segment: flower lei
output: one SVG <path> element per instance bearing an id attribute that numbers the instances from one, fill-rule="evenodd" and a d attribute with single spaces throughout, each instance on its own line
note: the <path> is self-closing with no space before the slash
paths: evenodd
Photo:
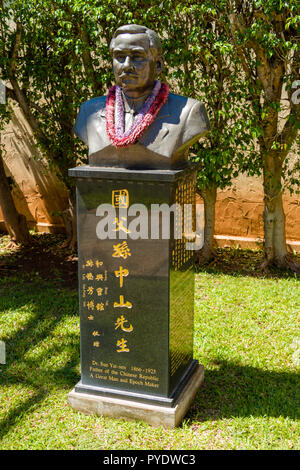
<path id="1" fill-rule="evenodd" d="M 130 128 L 125 133 L 124 112 L 124 105 L 121 93 L 121 88 L 116 85 L 110 88 L 108 94 L 106 104 L 106 130 L 111 143 L 116 147 L 121 147 L 128 146 L 136 142 L 142 135 L 145 131 L 152 123 L 160 110 L 167 100 L 169 91 L 169 86 L 157 80 L 151 93 L 145 102 Z M 115 104 L 116 106 L 116 123 L 115 120 Z"/>

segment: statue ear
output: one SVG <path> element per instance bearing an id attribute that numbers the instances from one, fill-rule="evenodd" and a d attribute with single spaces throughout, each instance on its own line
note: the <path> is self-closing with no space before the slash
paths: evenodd
<path id="1" fill-rule="evenodd" d="M 156 68 L 157 74 L 161 73 L 161 72 L 163 68 L 163 61 L 162 57 L 158 57 L 156 61 Z"/>

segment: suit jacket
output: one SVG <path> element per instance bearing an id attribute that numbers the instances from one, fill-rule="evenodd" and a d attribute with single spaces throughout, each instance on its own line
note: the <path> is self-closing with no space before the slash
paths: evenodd
<path id="1" fill-rule="evenodd" d="M 97 97 L 85 102 L 81 106 L 73 129 L 76 135 L 84 141 L 89 148 L 89 164 L 93 166 L 105 166 L 138 169 L 166 169 L 181 168 L 185 166 L 188 148 L 192 145 L 210 129 L 210 125 L 204 105 L 197 100 L 169 93 L 168 99 L 158 114 L 155 120 L 144 133 L 137 143 L 127 147 L 115 148 L 110 142 L 106 132 L 105 110 L 106 102 L 106 96 Z"/>

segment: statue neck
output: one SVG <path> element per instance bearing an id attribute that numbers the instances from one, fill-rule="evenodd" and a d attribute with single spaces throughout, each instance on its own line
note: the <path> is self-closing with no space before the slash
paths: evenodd
<path id="1" fill-rule="evenodd" d="M 129 97 L 125 94 L 123 90 L 122 91 L 122 96 L 124 104 L 124 108 L 125 112 L 129 112 L 133 114 L 137 114 L 142 107 L 145 101 L 149 95 L 150 93 L 148 92 L 136 98 Z"/>

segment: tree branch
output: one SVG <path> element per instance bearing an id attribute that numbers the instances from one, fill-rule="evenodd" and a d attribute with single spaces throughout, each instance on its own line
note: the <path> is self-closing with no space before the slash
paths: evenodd
<path id="1" fill-rule="evenodd" d="M 300 119 L 300 104 L 294 106 L 291 102 L 291 111 L 289 116 L 281 132 L 278 136 L 276 140 L 280 145 L 280 149 L 278 151 L 278 155 L 282 163 L 283 162 L 290 150 L 297 136 L 298 131 L 298 127 Z"/>
<path id="2" fill-rule="evenodd" d="M 31 103 L 30 106 L 44 116 L 53 120 L 54 116 L 54 115 L 50 113 L 36 103 Z M 17 96 L 14 90 L 6 86 L 6 96 L 11 99 L 17 103 L 19 103 L 17 97 Z M 58 120 L 64 125 L 66 126 L 70 123 L 67 123 L 67 121 Z M 23 92 L 24 94 L 24 89 Z"/>
<path id="3" fill-rule="evenodd" d="M 9 79 L 13 89 L 13 92 L 9 90 L 9 95 L 13 99 L 17 101 L 27 120 L 34 134 L 40 141 L 42 143 L 47 145 L 49 141 L 45 134 L 41 130 L 39 124 L 37 120 L 31 112 L 29 103 L 27 99 L 26 94 L 21 88 L 16 77 L 16 65 L 18 54 L 19 49 L 21 44 L 22 32 L 22 26 L 20 22 L 17 22 L 16 29 L 15 40 L 10 56 L 10 61 L 9 65 L 8 72 Z"/>
<path id="4" fill-rule="evenodd" d="M 5 90 L 6 88 L 5 94 L 6 92 L 6 97 L 7 97 L 17 102 L 18 102 L 15 92 L 13 89 L 9 88 L 6 85 Z"/>
<path id="5" fill-rule="evenodd" d="M 246 37 L 246 28 L 244 23 L 242 20 L 241 15 L 236 14 L 232 12 L 229 16 L 231 30 L 233 35 L 234 36 L 236 32 L 240 33 L 244 37 Z M 252 48 L 256 54 L 260 62 L 264 65 L 268 63 L 268 60 L 264 50 L 256 41 L 253 41 L 249 38 L 248 37 L 245 43 L 245 44 Z"/>
<path id="6" fill-rule="evenodd" d="M 84 47 L 82 53 L 82 59 L 84 67 L 85 72 L 88 77 L 90 77 L 94 91 L 94 92 L 98 94 L 100 93 L 99 88 L 100 82 L 97 80 L 97 76 L 94 68 L 93 63 L 92 57 L 89 48 L 89 38 L 88 34 L 82 25 L 78 24 L 77 24 L 79 36 L 82 42 Z"/>

